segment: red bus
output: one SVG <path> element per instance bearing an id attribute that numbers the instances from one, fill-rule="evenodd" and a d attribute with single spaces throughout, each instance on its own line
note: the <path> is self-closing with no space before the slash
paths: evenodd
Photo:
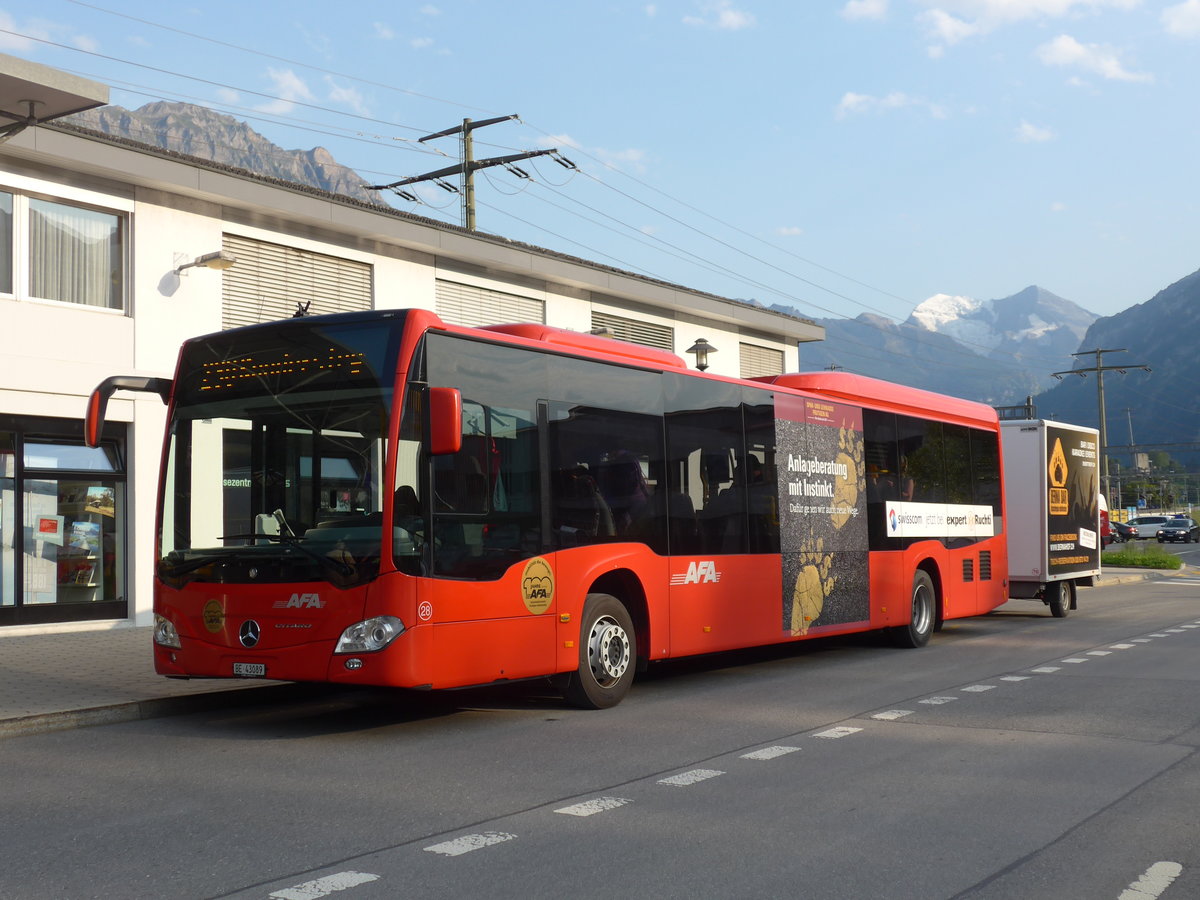
<path id="1" fill-rule="evenodd" d="M 170 404 L 159 500 L 154 645 L 156 671 L 173 677 L 247 677 L 438 689 L 551 676 L 571 704 L 601 709 L 621 701 L 639 667 L 682 656 L 883 628 L 902 646 L 922 647 L 945 619 L 977 615 L 1005 603 L 1007 572 L 997 414 L 988 406 L 835 371 L 742 380 L 690 371 L 679 357 L 651 348 L 539 325 L 449 326 L 428 310 L 394 310 L 291 319 L 198 337 L 183 344 L 175 379 L 110 378 L 94 392 L 86 423 L 90 441 L 98 440 L 106 399 L 116 389 L 156 390 Z"/>

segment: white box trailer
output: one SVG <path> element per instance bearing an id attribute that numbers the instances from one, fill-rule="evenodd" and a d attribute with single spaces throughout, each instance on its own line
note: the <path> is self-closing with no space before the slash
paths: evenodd
<path id="1" fill-rule="evenodd" d="M 1077 606 L 1077 586 L 1090 586 L 1101 572 L 1100 493 L 1099 475 L 1100 451 L 1097 429 L 1046 420 L 1004 420 L 1001 429 L 1009 572 L 1009 598 L 1041 599 L 1055 617 L 1062 617 Z"/>

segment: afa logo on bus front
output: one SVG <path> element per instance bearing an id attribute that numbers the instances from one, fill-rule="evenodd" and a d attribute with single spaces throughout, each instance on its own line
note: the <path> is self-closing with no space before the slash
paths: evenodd
<path id="1" fill-rule="evenodd" d="M 526 564 L 522 574 L 521 589 L 523 602 L 530 613 L 539 615 L 552 605 L 554 593 L 554 578 L 552 569 L 545 559 L 536 556 Z"/>

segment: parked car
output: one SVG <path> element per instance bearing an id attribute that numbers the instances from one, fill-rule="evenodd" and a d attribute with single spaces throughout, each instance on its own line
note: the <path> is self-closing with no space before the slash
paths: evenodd
<path id="1" fill-rule="evenodd" d="M 1113 521 L 1111 525 L 1115 542 L 1123 542 L 1135 539 L 1137 536 L 1136 528 L 1124 522 L 1117 521 Z"/>
<path id="2" fill-rule="evenodd" d="M 1168 521 L 1168 516 L 1158 515 L 1150 515 L 1131 518 L 1127 524 L 1135 530 L 1134 537 L 1140 539 L 1148 539 L 1157 535 L 1157 531 Z"/>
<path id="3" fill-rule="evenodd" d="M 1200 543 L 1200 526 L 1192 518 L 1173 518 L 1164 523 L 1155 535 L 1160 543 L 1169 541 L 1194 542 Z"/>

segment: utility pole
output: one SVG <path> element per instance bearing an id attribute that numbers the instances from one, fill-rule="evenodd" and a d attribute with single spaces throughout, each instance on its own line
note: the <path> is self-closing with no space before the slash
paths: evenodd
<path id="1" fill-rule="evenodd" d="M 1115 365 L 1103 366 L 1103 353 L 1127 352 L 1125 348 L 1115 348 L 1113 349 L 1098 349 L 1077 352 L 1071 355 L 1077 357 L 1095 354 L 1095 365 L 1090 368 L 1081 368 L 1051 373 L 1053 377 L 1061 381 L 1064 375 L 1071 374 L 1086 378 L 1087 372 L 1093 372 L 1097 375 L 1099 419 L 1099 439 L 1105 497 L 1109 496 L 1110 488 L 1107 443 L 1103 374 L 1107 371 L 1115 371 L 1123 375 L 1132 369 L 1150 372 L 1150 367 L 1145 365 L 1121 366 Z"/>
<path id="2" fill-rule="evenodd" d="M 393 190 L 398 195 L 412 202 L 417 202 L 417 196 L 397 188 L 426 181 L 433 181 L 445 190 L 460 194 L 463 226 L 470 231 L 476 231 L 474 173 L 478 170 L 502 165 L 521 178 L 529 178 L 528 173 L 511 164 L 521 160 L 550 154 L 555 161 L 569 169 L 576 169 L 575 164 L 561 155 L 556 148 L 533 151 L 475 161 L 474 157 L 472 132 L 476 129 L 519 118 L 516 114 L 479 121 L 464 118 L 462 124 L 418 139 L 421 143 L 439 138 L 457 134 L 461 135 L 461 163 L 456 165 L 382 185 L 370 186 L 370 190 Z M 455 187 L 440 179 L 455 175 L 460 175 L 460 187 Z"/>

